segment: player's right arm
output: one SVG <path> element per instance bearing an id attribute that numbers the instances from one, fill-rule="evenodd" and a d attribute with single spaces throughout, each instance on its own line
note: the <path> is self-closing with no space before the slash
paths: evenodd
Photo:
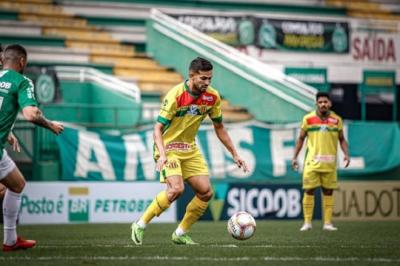
<path id="1" fill-rule="evenodd" d="M 164 128 L 164 124 L 161 123 L 157 121 L 154 127 L 154 136 L 153 134 L 155 144 L 159 152 L 159 156 L 160 156 L 156 163 L 156 169 L 157 171 L 161 171 L 165 163 L 167 162 L 167 158 L 166 154 L 163 140 L 162 136 Z"/>
<path id="2" fill-rule="evenodd" d="M 297 138 L 295 149 L 293 158 L 291 163 L 293 171 L 298 169 L 298 166 L 297 157 L 301 150 L 303 146 L 305 138 L 306 138 L 307 134 L 307 132 L 303 129 L 301 129 L 300 132 L 298 139 Z"/>
<path id="3" fill-rule="evenodd" d="M 167 129 L 170 125 L 172 121 L 175 116 L 177 109 L 175 90 L 171 89 L 167 94 L 162 102 L 158 118 L 156 123 L 154 127 L 154 133 L 153 135 L 155 144 L 159 152 L 159 157 L 156 163 L 156 170 L 160 172 L 167 161 L 167 156 L 165 150 L 165 146 L 163 139 L 163 134 Z"/>
<path id="4" fill-rule="evenodd" d="M 41 127 L 46 128 L 53 132 L 54 134 L 58 135 L 62 132 L 64 128 L 62 124 L 57 122 L 48 120 L 43 114 L 41 110 L 36 106 L 27 106 L 22 109 L 22 112 L 26 120 L 37 125 Z"/>
<path id="5" fill-rule="evenodd" d="M 34 86 L 31 80 L 25 77 L 24 78 L 20 85 L 18 89 L 18 104 L 21 109 L 24 116 L 26 120 L 39 126 L 51 130 L 54 134 L 58 135 L 62 132 L 64 128 L 62 124 L 52 121 L 45 118 L 41 110 L 37 107 L 37 103 L 34 94 Z"/>

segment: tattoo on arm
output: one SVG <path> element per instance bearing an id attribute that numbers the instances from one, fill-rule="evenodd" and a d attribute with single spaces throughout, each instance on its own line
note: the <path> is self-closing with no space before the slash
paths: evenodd
<path id="1" fill-rule="evenodd" d="M 52 130 L 52 122 L 44 117 L 43 113 L 38 109 L 33 118 L 31 122 L 41 127 L 46 128 Z"/>

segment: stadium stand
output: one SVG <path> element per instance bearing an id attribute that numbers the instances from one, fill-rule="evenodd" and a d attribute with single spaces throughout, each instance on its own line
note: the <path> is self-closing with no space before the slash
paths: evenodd
<path id="1" fill-rule="evenodd" d="M 35 65 L 66 64 L 75 64 L 83 66 L 91 66 L 109 73 L 111 68 L 114 75 L 124 80 L 137 83 L 141 89 L 144 100 L 144 108 L 156 109 L 154 101 L 159 102 L 159 98 L 172 86 L 182 81 L 182 76 L 166 68 L 159 65 L 143 54 L 145 38 L 144 29 L 144 20 L 148 12 L 137 10 L 123 23 L 113 22 L 112 17 L 121 16 L 120 10 L 98 8 L 88 5 L 69 5 L 61 3 L 56 4 L 52 1 L 8 1 L 0 3 L 0 9 L 4 12 L 8 11 L 12 18 L 17 11 L 17 19 L 11 20 L 7 19 L 0 21 L 0 31 L 4 39 L 4 43 L 18 42 L 29 46 L 28 49 L 31 55 L 31 62 Z M 239 116 L 235 116 L 237 108 L 226 105 L 226 115 L 228 120 L 247 119 L 251 118 L 250 114 L 244 115 L 242 110 Z M 119 15 L 110 16 L 109 20 L 106 15 L 104 24 L 91 25 L 90 16 L 103 16 L 110 13 Z M 130 20 L 142 22 L 142 28 L 129 23 Z M 139 52 L 135 49 L 142 46 Z M 150 103 L 146 104 L 148 98 Z"/>

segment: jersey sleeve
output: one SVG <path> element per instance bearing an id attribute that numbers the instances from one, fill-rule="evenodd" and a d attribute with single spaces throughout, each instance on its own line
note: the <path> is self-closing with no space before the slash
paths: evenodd
<path id="1" fill-rule="evenodd" d="M 301 125 L 301 129 L 305 131 L 306 133 L 308 129 L 308 125 L 306 117 L 303 117 L 303 119 Z"/>
<path id="2" fill-rule="evenodd" d="M 34 94 L 34 87 L 33 82 L 29 79 L 25 78 L 21 83 L 18 89 L 18 103 L 21 109 L 28 106 L 36 106 L 38 105 Z"/>
<path id="3" fill-rule="evenodd" d="M 176 99 L 172 91 L 166 95 L 161 105 L 161 106 L 158 118 L 157 117 L 157 122 L 159 122 L 166 126 L 170 124 L 171 120 L 174 118 L 177 111 L 177 106 Z"/>
<path id="4" fill-rule="evenodd" d="M 217 98 L 215 103 L 211 109 L 209 113 L 209 115 L 210 119 L 214 122 L 221 123 L 222 121 L 222 116 L 221 103 L 221 99 L 219 95 L 220 94 L 216 94 Z"/>

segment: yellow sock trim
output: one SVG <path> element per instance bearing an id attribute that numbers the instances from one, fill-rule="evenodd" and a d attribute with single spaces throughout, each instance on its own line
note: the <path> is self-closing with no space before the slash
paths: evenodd
<path id="1" fill-rule="evenodd" d="M 333 196 L 332 195 L 328 196 L 327 195 L 323 195 L 323 204 L 324 222 L 326 224 L 330 224 L 332 221 L 332 216 L 334 204 Z"/>
<path id="2" fill-rule="evenodd" d="M 194 223 L 199 220 L 199 218 L 203 215 L 206 210 L 208 206 L 208 202 L 205 202 L 201 200 L 195 196 L 188 205 L 187 205 L 185 214 L 180 224 L 179 225 L 185 232 L 189 231 L 189 230 Z"/>
<path id="3" fill-rule="evenodd" d="M 314 195 L 309 195 L 306 193 L 304 193 L 303 200 L 302 205 L 303 203 L 303 208 L 304 222 L 307 223 L 311 223 L 314 209 Z"/>
<path id="4" fill-rule="evenodd" d="M 156 196 L 152 202 L 148 207 L 142 216 L 141 219 L 142 220 L 147 224 L 156 216 L 158 216 L 167 209 L 168 209 L 171 203 L 169 202 L 166 191 L 162 191 Z"/>

